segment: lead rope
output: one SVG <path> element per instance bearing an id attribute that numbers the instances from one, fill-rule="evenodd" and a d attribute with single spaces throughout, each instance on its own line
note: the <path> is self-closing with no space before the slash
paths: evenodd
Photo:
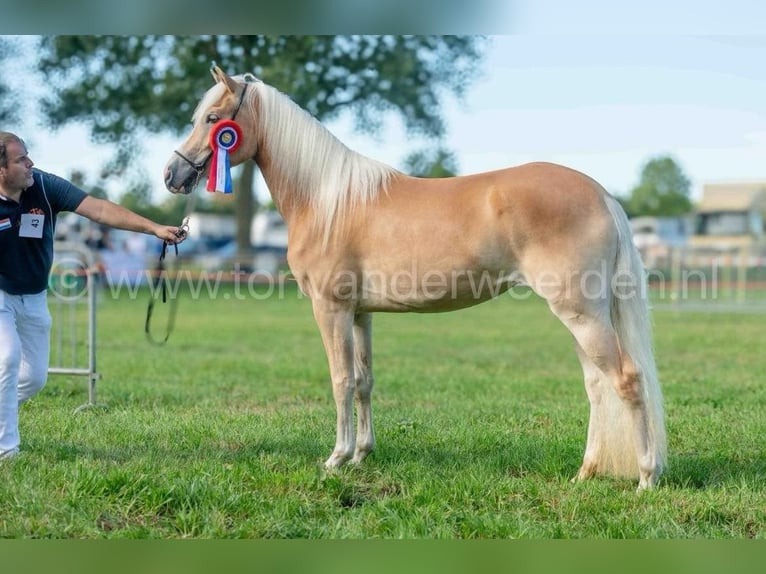
<path id="1" fill-rule="evenodd" d="M 158 286 L 161 293 L 163 303 L 167 303 L 167 278 L 165 260 L 169 243 L 163 240 L 158 262 L 152 277 L 152 284 L 145 322 L 145 335 L 150 343 L 160 346 L 167 342 L 174 328 L 178 302 L 178 289 L 171 298 L 168 310 L 168 318 L 164 337 L 160 339 L 155 338 L 151 332 L 151 323 Z M 193 209 L 195 196 L 193 191 L 186 205 L 183 221 L 177 233 L 179 237 L 189 232 L 189 217 Z M 174 243 L 173 247 L 177 258 L 178 255 L 178 245 Z"/>

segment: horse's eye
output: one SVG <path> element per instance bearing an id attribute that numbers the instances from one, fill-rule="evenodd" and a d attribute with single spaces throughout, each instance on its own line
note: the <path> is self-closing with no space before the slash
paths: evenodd
<path id="1" fill-rule="evenodd" d="M 212 113 L 207 115 L 206 120 L 207 123 L 212 124 L 216 123 L 219 119 L 219 117 L 215 114 Z"/>

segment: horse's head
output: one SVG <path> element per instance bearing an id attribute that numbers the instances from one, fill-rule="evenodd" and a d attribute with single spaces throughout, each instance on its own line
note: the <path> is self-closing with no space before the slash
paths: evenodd
<path id="1" fill-rule="evenodd" d="M 192 119 L 192 130 L 183 143 L 176 149 L 164 168 L 164 179 L 166 187 L 170 192 L 187 194 L 193 191 L 209 164 L 212 153 L 209 141 L 211 126 L 222 119 L 236 119 L 242 128 L 243 135 L 241 144 L 229 154 L 230 166 L 238 165 L 255 154 L 256 141 L 250 134 L 252 126 L 251 112 L 248 105 L 243 105 L 249 83 L 257 80 L 250 74 L 232 77 L 225 73 L 218 66 L 213 65 L 211 72 L 216 82 L 206 93 L 197 106 Z"/>

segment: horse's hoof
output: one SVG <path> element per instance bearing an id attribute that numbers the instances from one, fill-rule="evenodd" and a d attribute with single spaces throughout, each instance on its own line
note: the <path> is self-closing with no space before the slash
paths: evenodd
<path id="1" fill-rule="evenodd" d="M 654 489 L 657 483 L 657 479 L 654 477 L 644 478 L 642 477 L 639 481 L 638 488 L 637 486 L 637 491 L 651 490 Z"/>
<path id="2" fill-rule="evenodd" d="M 596 473 L 592 465 L 583 464 L 579 469 L 576 475 L 572 478 L 570 482 L 574 483 L 583 481 L 593 477 Z"/>
<path id="3" fill-rule="evenodd" d="M 362 451 L 357 451 L 354 455 L 350 462 L 350 463 L 355 464 L 359 464 L 363 462 L 367 458 L 371 451 L 366 450 Z"/>
<path id="4" fill-rule="evenodd" d="M 324 463 L 325 468 L 329 470 L 339 468 L 343 465 L 349 460 L 349 456 L 340 455 L 333 453 Z"/>

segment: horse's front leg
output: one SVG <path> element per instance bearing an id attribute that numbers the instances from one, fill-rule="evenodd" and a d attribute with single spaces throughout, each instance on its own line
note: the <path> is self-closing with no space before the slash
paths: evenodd
<path id="1" fill-rule="evenodd" d="M 357 413 L 357 423 L 356 446 L 352 462 L 359 463 L 374 449 L 375 441 L 372 417 L 371 400 L 371 395 L 373 387 L 371 329 L 371 314 L 363 313 L 355 316 L 353 330 L 354 351 L 355 397 Z"/>
<path id="2" fill-rule="evenodd" d="M 330 456 L 325 462 L 325 467 L 330 468 L 340 467 L 354 455 L 355 443 L 353 424 L 353 403 L 355 387 L 354 366 L 354 350 L 352 329 L 354 317 L 353 311 L 334 304 L 321 301 L 315 301 L 313 306 L 315 318 L 321 334 L 328 361 L 337 417 L 335 446 Z"/>

